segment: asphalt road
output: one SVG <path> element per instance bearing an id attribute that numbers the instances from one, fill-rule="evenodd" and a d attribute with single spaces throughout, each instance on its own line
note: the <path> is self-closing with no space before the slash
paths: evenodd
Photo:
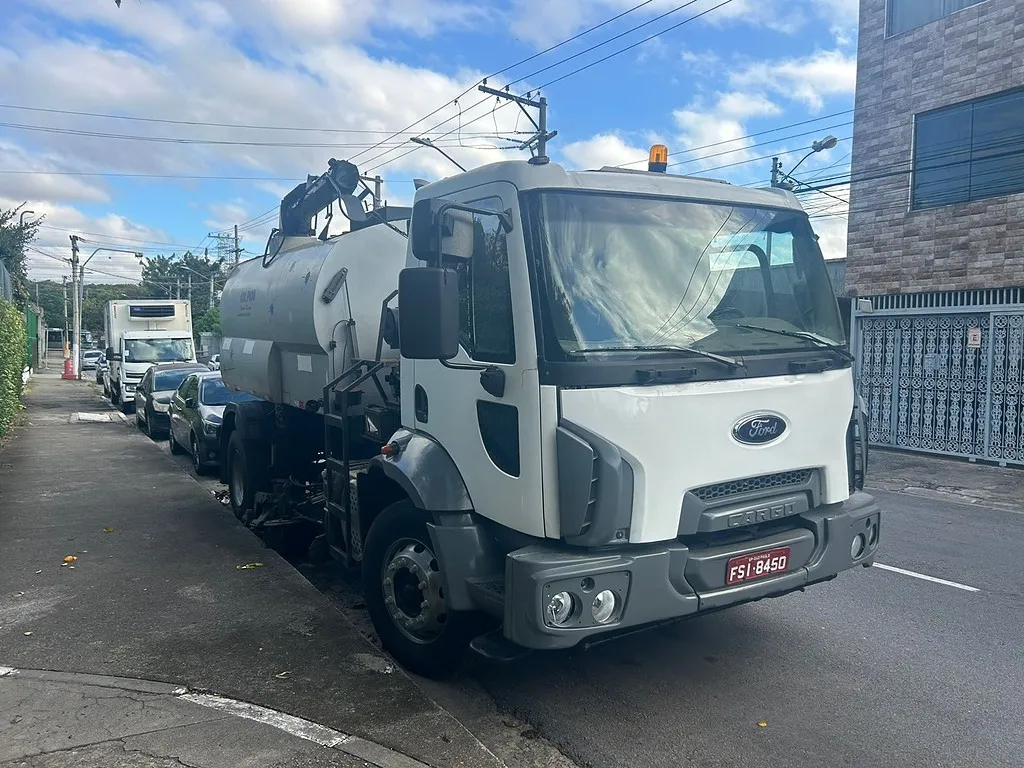
<path id="1" fill-rule="evenodd" d="M 457 679 L 442 684 L 420 680 L 430 694 L 511 765 L 554 765 L 551 749 L 522 750 L 523 735 L 557 747 L 578 765 L 598 767 L 783 766 L 787 768 L 883 765 L 926 768 L 1024 766 L 1024 565 L 1019 552 L 1024 541 L 1024 513 L 877 491 L 886 513 L 878 563 L 951 583 L 947 584 L 883 568 L 858 569 L 807 592 L 751 605 L 621 639 L 586 652 L 535 655 L 508 665 L 493 666 L 471 659 Z M 328 567 L 299 566 L 303 573 L 339 605 L 364 633 L 373 635 L 357 588 Z"/>

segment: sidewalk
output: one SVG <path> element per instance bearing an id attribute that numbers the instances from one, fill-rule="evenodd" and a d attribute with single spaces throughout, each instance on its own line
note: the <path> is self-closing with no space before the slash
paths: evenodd
<path id="1" fill-rule="evenodd" d="M 432 767 L 500 765 L 474 737 L 356 631 L 325 598 L 196 483 L 101 402 L 94 386 L 42 375 L 30 381 L 24 422 L 0 450 L 0 668 L 0 728 L 0 766 L 112 765 L 125 766 L 352 765 L 415 766 L 405 755 Z M 325 736 L 319 742 L 291 735 L 306 729 Z M 238 700 L 218 710 L 222 702 L 206 693 Z M 249 702 L 268 709 L 249 709 L 237 702 Z M 75 674 L 49 676 L 33 669 Z M 65 566 L 66 555 L 79 558 Z"/>
<path id="2" fill-rule="evenodd" d="M 872 449 L 869 454 L 867 481 L 868 490 L 883 490 L 972 505 L 976 504 L 1024 513 L 1024 469 L 1006 468 L 924 454 Z"/>

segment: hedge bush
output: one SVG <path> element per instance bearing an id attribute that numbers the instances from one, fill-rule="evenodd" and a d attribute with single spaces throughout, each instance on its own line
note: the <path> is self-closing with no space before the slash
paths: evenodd
<path id="1" fill-rule="evenodd" d="M 20 397 L 22 386 L 22 379 L 25 363 L 26 338 L 23 314 L 8 301 L 0 297 L 0 437 L 7 432 L 20 408 Z"/>

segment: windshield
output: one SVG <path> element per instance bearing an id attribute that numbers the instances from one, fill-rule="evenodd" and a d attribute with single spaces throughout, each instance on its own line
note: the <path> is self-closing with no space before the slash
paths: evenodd
<path id="1" fill-rule="evenodd" d="M 157 374 L 155 376 L 153 388 L 154 391 L 169 391 L 176 390 L 188 375 L 198 369 L 180 369 Z"/>
<path id="2" fill-rule="evenodd" d="M 220 378 L 213 378 L 202 381 L 200 401 L 203 405 L 212 406 L 221 406 L 232 403 L 253 401 L 259 399 L 249 394 L 229 389 Z"/>
<path id="3" fill-rule="evenodd" d="M 125 362 L 139 363 L 144 362 L 155 363 L 164 362 L 187 361 L 193 358 L 193 347 L 191 339 L 128 339 L 124 341 L 125 349 L 124 358 Z"/>
<path id="4" fill-rule="evenodd" d="M 531 206 L 547 299 L 548 325 L 565 355 L 652 347 L 685 347 L 726 354 L 754 354 L 845 343 L 844 331 L 826 267 L 805 214 L 795 211 L 668 199 L 573 193 L 540 193 Z"/>

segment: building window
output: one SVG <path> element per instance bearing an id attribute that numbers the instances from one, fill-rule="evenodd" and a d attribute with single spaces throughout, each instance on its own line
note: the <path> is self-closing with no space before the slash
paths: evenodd
<path id="1" fill-rule="evenodd" d="M 1015 90 L 917 115 L 915 119 L 912 202 L 912 208 L 927 208 L 1015 193 L 1024 192 L 1024 90 Z"/>
<path id="2" fill-rule="evenodd" d="M 979 4 L 985 0 L 887 0 L 887 16 L 886 35 L 890 36 L 899 34 L 916 28 L 948 16 L 955 12 L 974 5 Z"/>

